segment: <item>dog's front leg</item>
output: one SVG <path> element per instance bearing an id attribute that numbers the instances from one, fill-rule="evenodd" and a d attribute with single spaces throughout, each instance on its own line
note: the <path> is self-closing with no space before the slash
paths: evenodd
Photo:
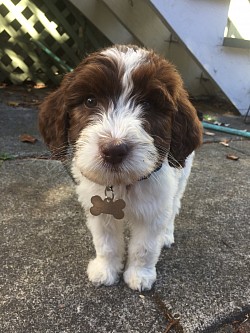
<path id="1" fill-rule="evenodd" d="M 131 239 L 129 245 L 128 256 L 129 254 L 126 270 L 124 273 L 124 279 L 130 288 L 136 290 L 150 290 L 152 286 L 156 279 L 156 268 L 155 266 L 158 260 L 163 243 L 164 230 L 164 226 L 157 222 L 153 223 L 138 221 L 134 221 L 131 226 Z"/>
<path id="2" fill-rule="evenodd" d="M 115 220 L 112 216 L 106 215 L 102 215 L 100 216 L 89 216 L 88 221 L 88 226 L 92 234 L 94 244 L 96 252 L 96 258 L 90 261 L 87 271 L 88 276 L 90 281 L 97 285 L 111 285 L 117 283 L 119 278 L 119 274 L 123 268 L 124 245 L 123 232 L 123 222 Z"/>

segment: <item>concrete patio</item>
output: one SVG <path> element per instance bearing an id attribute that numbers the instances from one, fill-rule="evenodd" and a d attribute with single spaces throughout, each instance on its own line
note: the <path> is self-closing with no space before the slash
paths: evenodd
<path id="1" fill-rule="evenodd" d="M 0 105 L 0 144 L 1 148 L 0 183 L 0 256 L 1 260 L 0 273 L 0 320 L 1 332 L 8 333 L 82 333 L 86 332 L 91 333 L 155 333 L 172 332 L 199 333 L 235 332 L 230 324 L 235 318 L 244 321 L 245 316 L 250 310 L 250 269 L 249 265 L 250 253 L 249 243 L 250 235 L 249 221 L 250 213 L 249 197 L 250 179 L 250 141 L 231 136 L 228 148 L 219 143 L 222 139 L 228 139 L 228 135 L 216 134 L 212 143 L 205 136 L 205 143 L 197 153 L 188 187 L 182 202 L 182 210 L 176 221 L 175 244 L 171 249 L 163 249 L 157 267 L 158 277 L 153 289 L 148 292 L 135 292 L 129 289 L 121 279 L 118 285 L 111 287 L 95 287 L 88 281 L 86 273 L 87 262 L 94 256 L 91 236 L 85 224 L 84 212 L 77 200 L 72 179 L 61 162 L 45 158 L 48 153 L 37 131 L 37 107 L 10 106 L 3 101 Z M 33 144 L 21 142 L 18 135 L 27 133 L 37 138 L 37 142 Z M 250 126 L 243 123 L 242 117 L 234 117 L 234 127 L 238 125 L 249 130 Z M 171 317 L 177 314 L 181 320 L 170 329 Z M 230 153 L 240 158 L 236 161 L 225 158 Z"/>

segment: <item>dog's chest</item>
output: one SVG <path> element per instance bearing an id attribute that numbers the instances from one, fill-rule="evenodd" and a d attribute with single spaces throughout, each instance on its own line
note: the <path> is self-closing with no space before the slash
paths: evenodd
<path id="1" fill-rule="evenodd" d="M 137 218 L 145 219 L 145 217 L 150 220 L 161 214 L 164 211 L 171 211 L 172 198 L 176 189 L 167 177 L 162 176 L 158 180 L 154 177 L 138 182 L 132 185 L 125 185 L 113 186 L 113 194 L 107 193 L 106 191 L 106 187 L 94 183 L 84 178 L 77 186 L 76 191 L 78 195 L 79 201 L 84 208 L 86 213 L 96 216 L 109 215 L 116 217 L 118 216 L 118 219 L 132 220 L 136 217 Z"/>

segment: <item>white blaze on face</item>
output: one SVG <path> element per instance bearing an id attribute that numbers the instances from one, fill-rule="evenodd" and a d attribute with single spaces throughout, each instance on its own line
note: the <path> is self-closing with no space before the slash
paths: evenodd
<path id="1" fill-rule="evenodd" d="M 133 88 L 132 74 L 133 70 L 139 66 L 144 62 L 147 61 L 146 58 L 148 51 L 141 49 L 136 49 L 130 48 L 125 52 L 120 51 L 116 48 L 110 48 L 106 50 L 101 53 L 113 59 L 117 62 L 119 70 L 120 70 L 124 73 L 122 79 L 122 85 L 123 89 L 122 92 L 121 99 L 124 98 L 129 95 Z"/>
<path id="2" fill-rule="evenodd" d="M 107 110 L 103 110 L 102 114 L 97 117 L 96 121 L 92 122 L 85 128 L 81 131 L 77 146 L 74 165 L 84 176 L 93 181 L 102 185 L 131 184 L 135 182 L 142 177 L 148 175 L 154 170 L 157 163 L 158 155 L 155 147 L 153 138 L 144 130 L 141 114 L 142 110 L 140 106 L 135 104 L 129 97 L 133 88 L 132 71 L 145 60 L 146 51 L 140 50 L 140 52 L 129 49 L 126 54 L 114 49 L 108 49 L 102 53 L 114 59 L 123 73 L 122 80 L 122 91 L 120 96 L 117 96 L 116 105 L 111 99 Z M 129 151 L 127 157 L 119 164 L 114 167 L 103 160 L 100 148 L 101 143 L 108 143 L 112 139 L 116 139 L 129 145 Z"/>

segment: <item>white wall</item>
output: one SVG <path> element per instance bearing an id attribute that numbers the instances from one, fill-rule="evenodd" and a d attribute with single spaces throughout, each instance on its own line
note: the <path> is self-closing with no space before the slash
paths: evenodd
<path id="1" fill-rule="evenodd" d="M 187 0 L 167 0 L 150 0 L 158 15 L 160 15 L 165 22 L 177 35 L 190 52 L 229 99 L 242 114 L 246 114 L 250 101 L 250 49 L 239 49 L 223 46 L 224 31 L 227 21 L 228 11 L 230 0 L 207 1 Z"/>
<path id="2" fill-rule="evenodd" d="M 113 43 L 132 43 L 152 48 L 166 57 L 175 64 L 181 73 L 189 93 L 195 97 L 218 96 L 224 94 L 236 107 L 242 114 L 246 114 L 250 101 L 250 50 L 238 49 L 223 46 L 224 29 L 227 23 L 229 0 L 216 0 L 211 1 L 201 0 L 77 0 L 70 0 L 74 5 L 81 10 L 86 17 Z"/>

